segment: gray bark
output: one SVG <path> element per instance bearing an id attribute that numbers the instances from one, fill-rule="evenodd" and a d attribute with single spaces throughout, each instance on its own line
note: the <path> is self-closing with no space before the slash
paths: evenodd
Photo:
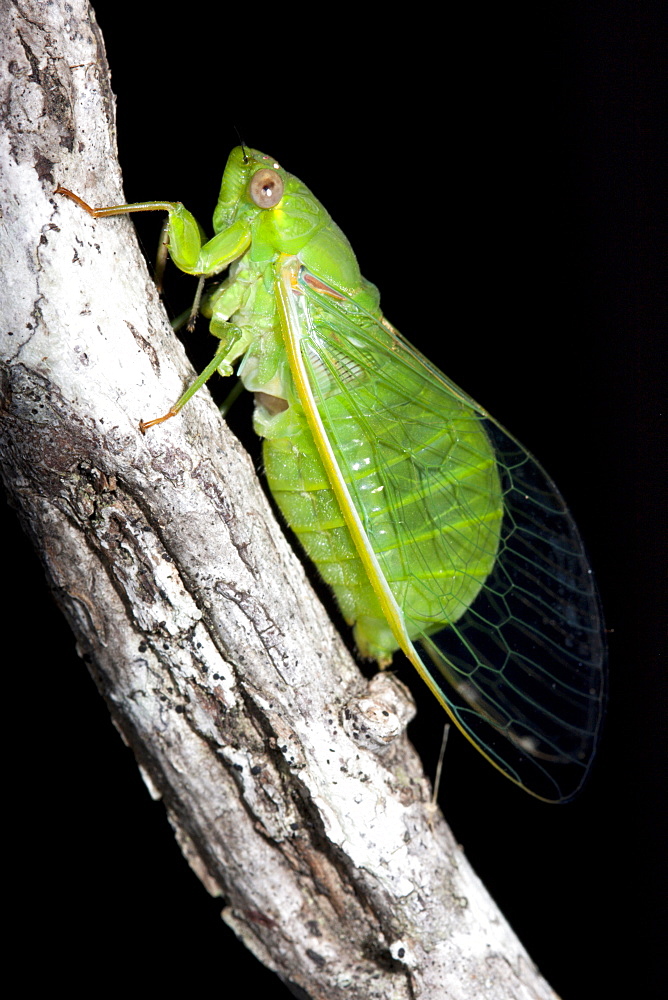
<path id="1" fill-rule="evenodd" d="M 366 684 L 322 611 L 259 488 L 250 461 L 226 428 L 206 391 L 200 392 L 179 417 L 141 436 L 138 421 L 166 411 L 193 374 L 172 332 L 126 217 L 96 221 L 53 191 L 61 183 L 94 205 L 124 201 L 115 147 L 114 110 L 102 37 L 85 1 L 2 3 L 2 132 L 2 399 L 0 440 L 5 489 L 41 556 L 51 588 L 77 637 L 77 645 L 155 797 L 162 798 L 183 853 L 207 889 L 224 900 L 223 917 L 258 958 L 301 993 L 318 998 L 454 998 L 554 998 L 430 803 L 430 790 L 405 735 L 411 697 L 389 674 Z"/>

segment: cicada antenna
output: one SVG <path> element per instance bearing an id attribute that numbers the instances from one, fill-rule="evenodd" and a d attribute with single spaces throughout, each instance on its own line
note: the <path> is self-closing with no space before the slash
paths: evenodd
<path id="1" fill-rule="evenodd" d="M 249 158 L 246 151 L 247 147 L 236 125 L 233 125 L 234 130 L 236 133 L 241 147 L 243 152 L 244 159 L 244 163 L 249 163 Z"/>

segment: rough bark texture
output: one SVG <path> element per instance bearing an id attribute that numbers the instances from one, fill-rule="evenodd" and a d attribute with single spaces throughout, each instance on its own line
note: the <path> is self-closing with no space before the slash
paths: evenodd
<path id="1" fill-rule="evenodd" d="M 51 587 L 78 640 L 78 647 L 150 786 L 164 802 L 183 852 L 207 889 L 225 900 L 224 918 L 254 953 L 300 996 L 370 1000 L 374 998 L 554 998 L 429 802 L 429 788 L 403 730 L 412 710 L 408 694 L 390 675 L 366 684 L 330 626 L 273 518 L 246 455 L 227 431 L 207 392 L 200 392 L 181 417 L 141 436 L 138 421 L 165 411 L 192 374 L 165 316 L 126 217 L 96 222 L 53 191 L 60 182 L 94 205 L 124 201 L 115 153 L 114 110 L 102 37 L 85 1 L 2 3 L 2 135 L 3 275 L 1 448 L 6 490 L 43 560 Z"/>

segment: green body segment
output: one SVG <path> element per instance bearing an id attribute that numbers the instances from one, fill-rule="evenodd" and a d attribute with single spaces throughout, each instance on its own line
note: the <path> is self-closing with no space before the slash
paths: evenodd
<path id="1" fill-rule="evenodd" d="M 384 575 L 402 612 L 410 639 L 437 631 L 460 618 L 479 592 L 493 566 L 498 547 L 502 508 L 501 492 L 494 454 L 477 415 L 417 372 L 412 377 L 392 350 L 393 334 L 377 324 L 370 328 L 358 358 L 348 339 L 344 353 L 341 343 L 346 332 L 346 316 L 334 308 L 324 309 L 303 294 L 301 304 L 304 315 L 303 353 L 313 366 L 311 384 L 317 386 L 317 401 L 340 469 Z M 262 418 L 257 429 L 265 435 L 264 456 L 266 477 L 277 503 L 326 582 L 332 586 L 346 620 L 354 626 L 355 639 L 362 654 L 387 663 L 398 646 L 353 543 L 299 404 L 295 405 L 291 434 L 283 436 Z M 363 326 L 357 317 L 357 340 Z"/>

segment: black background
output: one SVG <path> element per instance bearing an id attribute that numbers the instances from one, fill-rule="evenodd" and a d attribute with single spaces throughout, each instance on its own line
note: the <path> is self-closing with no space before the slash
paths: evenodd
<path id="1" fill-rule="evenodd" d="M 352 241 L 365 276 L 380 286 L 386 316 L 525 443 L 559 483 L 580 527 L 596 571 L 610 632 L 611 684 L 608 717 L 600 753 L 589 784 L 575 803 L 555 808 L 534 801 L 502 779 L 458 737 L 451 737 L 440 796 L 441 806 L 470 859 L 545 976 L 565 1000 L 621 994 L 627 977 L 636 976 L 632 996 L 658 998 L 666 945 L 658 907 L 665 889 L 662 765 L 665 761 L 665 648 L 659 613 L 665 608 L 665 440 L 661 440 L 663 413 L 665 275 L 659 270 L 666 175 L 659 130 L 661 25 L 648 4 L 552 5 L 510 13 L 477 7 L 471 16 L 405 14 L 362 25 L 355 10 L 261 5 L 241 11 L 186 6 L 177 16 L 151 4 L 151 17 L 105 1 L 97 4 L 118 101 L 119 148 L 127 200 L 181 199 L 208 228 L 227 153 L 238 137 L 272 155 L 309 185 Z M 17 623 L 29 612 L 35 628 L 15 627 L 22 647 L 11 674 L 22 684 L 22 667 L 32 666 L 36 718 L 25 724 L 25 756 L 13 762 L 19 804 L 31 817 L 17 835 L 27 886 L 26 933 L 36 917 L 53 922 L 36 975 L 82 990 L 87 984 L 81 954 L 96 963 L 109 989 L 125 988 L 131 966 L 141 965 L 140 986 L 170 997 L 181 988 L 236 998 L 239 981 L 278 999 L 289 992 L 247 954 L 217 918 L 222 902 L 210 899 L 180 856 L 160 804 L 152 803 L 42 582 L 42 572 L 5 508 Z M 442 715 L 406 668 L 402 673 L 419 699 L 420 715 L 411 734 L 432 774 L 441 738 Z M 160 220 L 145 217 L 138 228 L 148 256 L 153 256 Z M 180 283 L 171 269 L 167 305 L 185 309 Z M 203 335 L 197 366 L 209 359 L 213 344 Z"/>

